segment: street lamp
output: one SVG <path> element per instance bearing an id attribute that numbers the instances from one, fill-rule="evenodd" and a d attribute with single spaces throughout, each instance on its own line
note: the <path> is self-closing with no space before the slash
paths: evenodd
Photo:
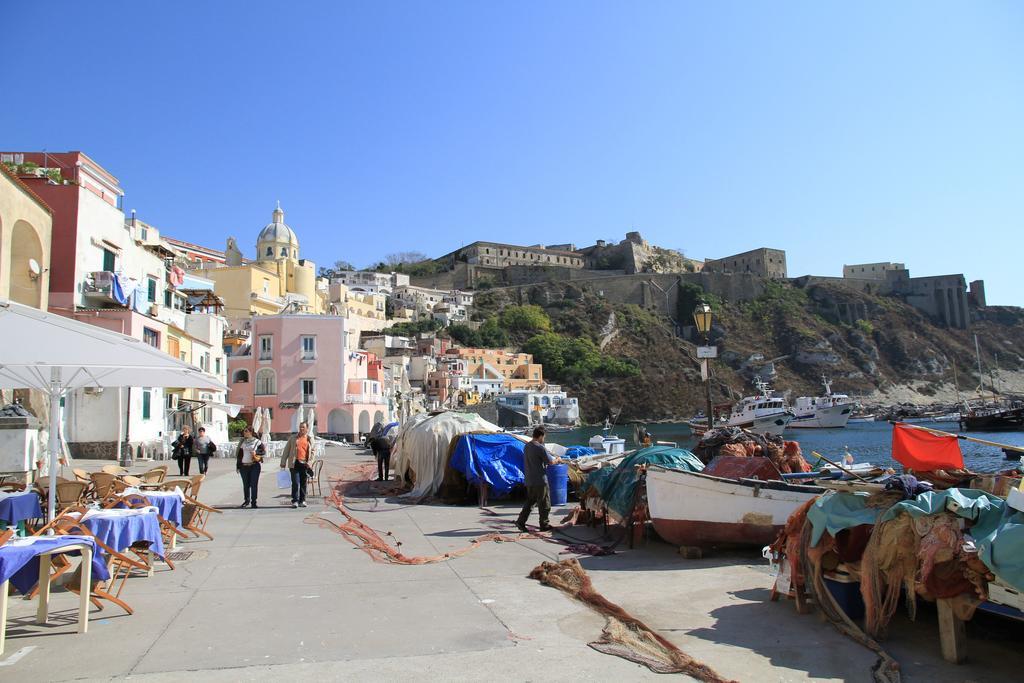
<path id="1" fill-rule="evenodd" d="M 698 357 L 701 358 L 702 366 L 704 370 L 706 395 L 706 413 L 707 427 L 709 431 L 714 427 L 713 412 L 710 387 L 710 358 L 714 357 L 714 352 L 709 345 L 709 334 L 712 323 L 712 308 L 705 302 L 701 302 L 694 307 L 693 315 L 694 321 L 698 331 L 702 334 L 706 353 L 698 353 Z"/>

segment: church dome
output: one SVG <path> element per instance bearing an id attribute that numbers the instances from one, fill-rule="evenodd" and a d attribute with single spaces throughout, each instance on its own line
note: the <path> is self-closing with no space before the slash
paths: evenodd
<path id="1" fill-rule="evenodd" d="M 259 260 L 276 260 L 282 258 L 288 258 L 297 259 L 299 243 L 294 231 L 284 222 L 284 214 L 279 201 L 272 215 L 272 221 L 265 226 L 259 234 L 257 241 L 257 254 Z"/>

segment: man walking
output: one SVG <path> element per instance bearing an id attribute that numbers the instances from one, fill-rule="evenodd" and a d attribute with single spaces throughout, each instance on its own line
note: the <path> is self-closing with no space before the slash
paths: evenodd
<path id="1" fill-rule="evenodd" d="M 546 432 L 542 425 L 533 430 L 533 439 L 527 443 L 524 449 L 524 481 L 527 491 L 527 497 L 526 502 L 515 524 L 520 531 L 527 532 L 526 522 L 534 505 L 538 507 L 540 530 L 547 531 L 552 528 L 548 518 L 550 510 L 550 492 L 545 470 L 549 464 L 555 464 L 560 461 L 550 457 L 544 445 Z"/>
<path id="2" fill-rule="evenodd" d="M 283 451 L 280 463 L 282 469 L 287 467 L 291 473 L 291 508 L 307 507 L 305 500 L 308 476 L 311 471 L 314 457 L 314 439 L 308 432 L 308 426 L 307 422 L 300 422 L 298 433 L 290 437 Z"/>
<path id="3" fill-rule="evenodd" d="M 378 473 L 377 481 L 388 481 L 390 478 L 391 442 L 384 436 L 383 435 L 372 438 L 371 442 L 373 451 L 376 457 Z"/>

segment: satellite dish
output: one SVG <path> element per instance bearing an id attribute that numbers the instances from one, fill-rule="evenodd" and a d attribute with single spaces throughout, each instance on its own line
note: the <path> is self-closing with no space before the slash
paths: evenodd
<path id="1" fill-rule="evenodd" d="M 41 266 L 34 258 L 30 258 L 28 262 L 29 271 L 32 276 L 36 278 L 40 276 L 41 272 Z"/>

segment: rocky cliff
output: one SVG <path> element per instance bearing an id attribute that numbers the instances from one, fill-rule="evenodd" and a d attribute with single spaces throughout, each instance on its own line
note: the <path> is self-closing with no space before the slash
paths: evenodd
<path id="1" fill-rule="evenodd" d="M 725 302 L 709 296 L 716 317 L 710 340 L 719 347 L 720 358 L 714 363 L 713 402 L 730 402 L 752 391 L 752 380 L 759 375 L 792 397 L 820 393 L 822 374 L 833 382 L 833 391 L 851 394 L 867 401 L 908 401 L 922 403 L 956 398 L 955 384 L 971 396 L 980 385 L 990 392 L 992 384 L 1006 393 L 1024 393 L 1024 308 L 992 307 L 976 310 L 969 331 L 944 328 L 896 298 L 874 296 L 831 285 L 797 286 L 772 282 L 758 299 L 741 303 Z M 603 352 L 632 362 L 641 370 L 636 377 L 551 377 L 579 396 L 586 421 L 596 421 L 621 410 L 621 419 L 672 419 L 691 415 L 704 405 L 703 390 L 694 354 L 696 338 L 690 320 L 681 320 L 681 328 L 672 319 L 632 305 L 616 305 L 570 283 L 551 283 L 529 303 L 541 304 L 550 317 L 555 333 L 594 340 Z M 477 298 L 482 311 L 498 310 L 512 302 L 509 293 L 495 292 Z M 981 353 L 984 377 L 979 377 L 973 340 L 976 333 Z"/>

